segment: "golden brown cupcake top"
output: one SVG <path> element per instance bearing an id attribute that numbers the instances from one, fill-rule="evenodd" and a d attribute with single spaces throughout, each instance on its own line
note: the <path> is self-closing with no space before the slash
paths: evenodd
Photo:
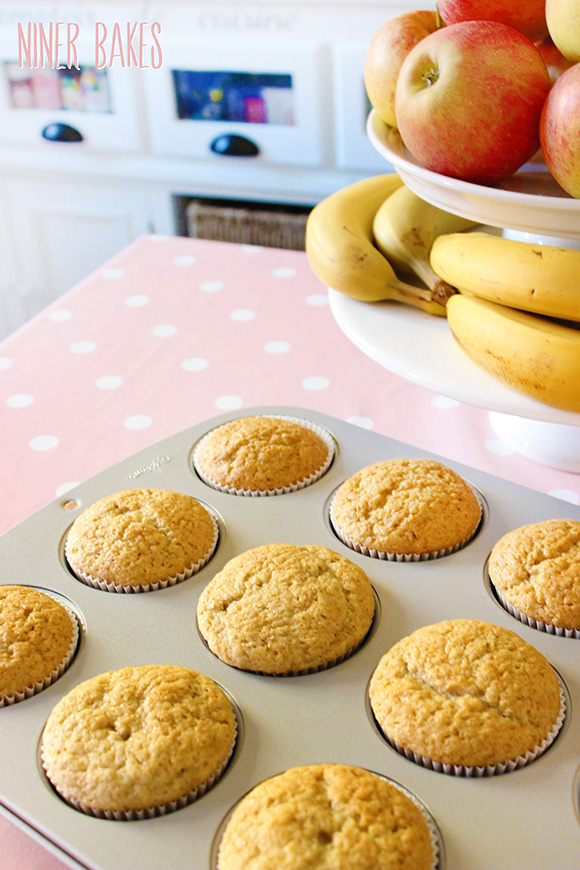
<path id="1" fill-rule="evenodd" d="M 173 577 L 190 568 L 210 552 L 215 538 L 215 523 L 208 510 L 194 498 L 186 494 L 160 489 L 131 489 L 103 497 L 81 513 L 73 523 L 66 540 L 66 556 L 71 567 L 102 581 L 127 586 L 147 585 Z"/>
<path id="2" fill-rule="evenodd" d="M 558 717 L 560 709 L 559 684 L 554 670 L 543 655 L 513 632 L 505 628 L 476 620 L 460 619 L 440 622 L 419 629 L 397 643 L 382 657 L 370 681 L 369 694 L 372 710 L 385 735 L 404 748 L 437 762 L 454 765 L 479 766 L 500 764 L 533 750 L 548 736 Z"/>
<path id="3" fill-rule="evenodd" d="M 242 870 L 253 865 L 281 870 L 331 869 L 340 867 L 344 870 L 429 870 L 433 862 L 433 848 L 426 819 L 412 800 L 393 784 L 364 769 L 341 764 L 322 764 L 292 768 L 258 785 L 238 804 L 228 822 L 219 847 L 218 870 Z"/>
<path id="4" fill-rule="evenodd" d="M 232 751 L 236 730 L 235 716 L 231 705 L 224 692 L 207 676 L 183 667 L 171 665 L 154 665 L 125 668 L 100 674 L 80 684 L 60 700 L 49 716 L 42 737 L 42 757 L 48 778 L 63 797 L 95 810 L 126 812 L 160 806 L 180 798 L 208 781 L 226 762 Z"/>
<path id="5" fill-rule="evenodd" d="M 337 660 L 358 646 L 371 627 L 375 605 L 371 582 L 361 568 L 331 549 L 314 545 L 270 544 L 249 550 L 230 560 L 202 591 L 197 608 L 198 626 L 210 649 L 227 664 L 246 670 L 279 674 L 321 667 Z"/>
<path id="6" fill-rule="evenodd" d="M 580 522 L 566 519 L 553 519 L 542 522 L 526 525 L 511 531 L 502 537 L 493 547 L 488 564 L 490 578 L 497 589 L 503 594 L 507 601 L 528 617 L 563 628 L 580 629 Z"/>
<path id="7" fill-rule="evenodd" d="M 74 626 L 65 608 L 50 596 L 32 587 L 13 585 L 0 586 L 0 697 L 10 697 L 47 678 L 62 664 L 69 652 L 73 639 Z"/>
<path id="8" fill-rule="evenodd" d="M 264 415 L 246 417 L 223 424 L 210 432 L 200 443 L 195 453 L 195 465 L 201 475 L 211 483 L 220 487 L 249 492 L 266 491 L 288 488 L 301 483 L 320 471 L 328 460 L 329 448 L 322 438 L 306 425 L 287 419 Z"/>
<path id="9" fill-rule="evenodd" d="M 395 458 L 374 463 L 362 469 L 343 483 L 337 491 L 331 507 L 331 518 L 336 530 L 355 544 L 384 553 L 421 555 L 448 549 L 457 546 L 474 533 L 480 521 L 481 507 L 472 489 L 456 472 L 439 462 L 428 459 Z"/>

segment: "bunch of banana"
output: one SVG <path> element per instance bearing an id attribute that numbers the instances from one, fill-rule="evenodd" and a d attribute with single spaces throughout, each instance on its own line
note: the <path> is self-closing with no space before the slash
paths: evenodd
<path id="1" fill-rule="evenodd" d="M 436 298 L 443 302 L 454 293 L 453 283 L 446 280 L 435 272 L 430 263 L 430 253 L 435 240 L 442 234 L 460 233 L 477 226 L 477 222 L 452 214 L 425 201 L 414 193 L 408 186 L 402 185 L 383 202 L 374 217 L 373 226 L 374 239 L 378 248 L 390 262 L 394 269 L 405 273 L 414 272 L 434 293 Z"/>
<path id="2" fill-rule="evenodd" d="M 447 318 L 453 336 L 460 348 L 475 364 L 512 389 L 553 407 L 580 413 L 580 326 L 571 321 L 561 321 L 509 307 L 474 296 L 459 293 L 450 298 L 447 304 Z"/>
<path id="3" fill-rule="evenodd" d="M 306 226 L 306 253 L 312 270 L 326 285 L 337 291 L 361 300 L 371 302 L 390 300 L 411 304 L 430 314 L 445 316 L 445 305 L 437 301 L 436 294 L 428 287 L 412 285 L 399 279 L 388 259 L 375 247 L 373 235 L 373 220 L 379 208 L 403 183 L 395 173 L 378 176 L 355 183 L 332 194 L 315 206 L 309 215 Z"/>
<path id="4" fill-rule="evenodd" d="M 514 308 L 556 318 L 580 321 L 580 250 L 556 246 L 535 244 L 492 235 L 484 232 L 442 234 L 433 242 L 430 258 L 431 266 L 437 275 L 463 292 Z"/>

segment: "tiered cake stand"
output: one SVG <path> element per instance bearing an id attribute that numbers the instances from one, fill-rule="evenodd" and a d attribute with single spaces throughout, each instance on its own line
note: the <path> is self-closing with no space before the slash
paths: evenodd
<path id="1" fill-rule="evenodd" d="M 445 396 L 489 410 L 491 423 L 497 435 L 515 451 L 537 462 L 580 474 L 580 414 L 557 409 L 534 400 L 508 388 L 477 367 L 457 348 L 444 318 L 433 317 L 413 308 L 388 302 L 367 304 L 329 289 L 331 311 L 340 329 L 363 353 L 391 372 Z M 530 163 L 497 187 L 486 187 L 445 177 L 420 167 L 407 152 L 397 131 L 386 126 L 373 109 L 368 120 L 368 135 L 374 147 L 396 170 L 404 181 L 418 196 L 439 207 L 485 225 L 493 232 L 528 241 L 580 248 L 580 201 L 569 196 L 557 185 L 541 160 Z"/>

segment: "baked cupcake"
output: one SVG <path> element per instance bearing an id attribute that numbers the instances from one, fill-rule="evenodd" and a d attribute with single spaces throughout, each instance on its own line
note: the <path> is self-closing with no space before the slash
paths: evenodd
<path id="1" fill-rule="evenodd" d="M 154 665 L 125 668 L 100 674 L 80 684 L 60 700 L 49 715 L 41 738 L 41 758 L 48 780 L 65 800 L 81 812 L 107 819 L 151 818 L 181 808 L 206 792 L 221 775 L 234 749 L 237 727 L 233 708 L 225 693 L 209 677 L 184 667 L 169 665 Z"/>
<path id="2" fill-rule="evenodd" d="M 393 646 L 381 659 L 370 680 L 369 693 L 370 704 L 378 725 L 389 742 L 409 758 L 424 766 L 455 775 L 488 775 L 507 772 L 532 761 L 550 745 L 562 724 L 564 700 L 556 673 L 542 654 L 509 629 L 476 620 L 460 619 L 437 623 L 419 629 Z"/>
<path id="3" fill-rule="evenodd" d="M 46 688 L 62 675 L 72 660 L 77 646 L 79 627 L 74 612 L 49 595 L 35 588 L 17 585 L 0 586 L 0 707 L 10 705 L 29 697 Z"/>
<path id="4" fill-rule="evenodd" d="M 215 489 L 237 495 L 277 495 L 300 489 L 319 479 L 331 464 L 334 454 L 334 442 L 325 430 L 305 420 L 267 415 L 259 415 L 237 419 L 213 429 L 196 446 L 193 457 L 194 466 L 201 479 Z"/>
<path id="5" fill-rule="evenodd" d="M 217 545 L 218 526 L 210 511 L 194 498 L 186 494 L 160 489 L 132 489 L 113 494 L 100 499 L 81 513 L 74 522 L 66 538 L 65 555 L 71 569 L 79 579 L 86 583 L 108 591 L 123 592 L 138 592 L 151 591 L 177 583 L 191 576 L 209 561 Z"/>
<path id="6" fill-rule="evenodd" d="M 362 554 L 382 559 L 405 561 L 417 561 L 446 555 L 464 546 L 475 534 L 481 519 L 481 505 L 472 488 L 454 471 L 439 462 L 428 459 L 396 458 L 377 462 L 362 469 L 343 483 L 336 492 L 331 504 L 330 517 L 335 532 L 343 543 Z"/>
<path id="7" fill-rule="evenodd" d="M 341 764 L 320 764 L 292 768 L 257 785 L 236 805 L 226 825 L 218 847 L 217 870 L 240 870 L 252 866 L 285 870 L 303 870 L 307 868 L 353 870 L 368 868 L 375 870 L 430 870 L 437 865 L 438 845 L 431 822 L 416 800 L 395 784 L 365 769 Z"/>
<path id="8" fill-rule="evenodd" d="M 526 525 L 511 531 L 502 537 L 493 547 L 488 563 L 488 573 L 500 601 L 507 610 L 523 622 L 537 629 L 567 636 L 580 637 L 580 522 L 566 519 L 553 519 L 542 522 Z"/>
<path id="9" fill-rule="evenodd" d="M 199 631 L 212 652 L 225 663 L 242 670 L 275 675 L 285 675 L 316 671 L 339 663 L 358 648 L 371 627 L 375 606 L 374 595 L 370 581 L 361 568 L 332 550 L 316 545 L 269 544 L 249 550 L 231 559 L 203 590 L 198 601 L 197 616 Z"/>

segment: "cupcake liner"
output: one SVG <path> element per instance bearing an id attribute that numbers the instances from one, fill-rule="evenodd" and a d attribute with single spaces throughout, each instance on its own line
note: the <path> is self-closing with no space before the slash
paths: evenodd
<path id="1" fill-rule="evenodd" d="M 173 801 L 141 809 L 133 809 L 128 811 L 108 810 L 97 809 L 74 798 L 65 796 L 52 783 L 45 767 L 41 748 L 41 759 L 44 773 L 51 786 L 62 799 L 74 809 L 82 813 L 96 818 L 114 821 L 139 821 L 167 815 L 185 807 L 194 802 L 205 794 L 214 786 L 224 773 L 233 755 L 236 746 L 238 734 L 237 717 L 236 720 L 236 727 L 229 753 L 215 772 L 203 783 Z"/>
<path id="2" fill-rule="evenodd" d="M 195 446 L 193 454 L 193 464 L 196 472 L 203 482 L 215 490 L 232 495 L 246 497 L 265 497 L 285 494 L 303 489 L 320 479 L 327 471 L 334 459 L 335 453 L 335 443 L 327 430 L 309 420 L 290 416 L 269 414 L 262 416 L 296 423 L 312 431 L 320 437 L 327 447 L 328 451 L 326 459 L 322 466 L 302 480 L 288 486 L 264 490 L 241 489 L 220 484 L 203 472 L 198 463 L 199 451 L 205 440 L 214 433 L 209 431 Z"/>
<path id="3" fill-rule="evenodd" d="M 580 638 L 580 630 L 559 626 L 536 619 L 525 614 L 508 601 L 500 590 L 491 583 L 494 594 L 504 609 L 512 616 L 524 624 L 534 629 L 556 636 L 576 639 Z"/>
<path id="4" fill-rule="evenodd" d="M 531 763 L 541 756 L 552 744 L 558 735 L 562 727 L 566 716 L 567 708 L 566 695 L 561 681 L 558 675 L 558 680 L 560 687 L 560 712 L 549 733 L 538 746 L 522 755 L 516 757 L 505 762 L 481 766 L 457 765 L 435 761 L 427 757 L 414 752 L 402 746 L 384 732 L 377 721 L 377 727 L 391 747 L 408 759 L 421 766 L 436 772 L 454 776 L 470 778 L 489 777 L 505 774 L 521 768 Z"/>
<path id="5" fill-rule="evenodd" d="M 372 629 L 372 624 L 369 631 L 361 641 L 341 656 L 320 665 L 293 671 L 277 672 L 251 670 L 247 668 L 239 668 L 240 670 L 262 676 L 275 677 L 282 677 L 282 678 L 308 675 L 318 673 L 332 668 L 342 663 L 351 657 L 361 648 Z"/>
<path id="6" fill-rule="evenodd" d="M 151 592 L 173 586 L 191 577 L 207 564 L 213 556 L 217 546 L 219 535 L 219 527 L 215 515 L 208 509 L 214 528 L 213 540 L 206 554 L 183 571 L 173 576 L 147 584 L 125 585 L 101 579 L 83 571 L 68 558 L 65 544 L 65 555 L 67 563 L 77 579 L 86 584 L 103 591 L 117 593 L 140 593 Z"/>
<path id="7" fill-rule="evenodd" d="M 9 706 L 27 699 L 39 693 L 50 686 L 60 678 L 69 667 L 76 652 L 80 631 L 78 617 L 72 608 L 64 601 L 51 595 L 49 590 L 42 590 L 48 595 L 58 601 L 65 609 L 71 621 L 73 631 L 70 645 L 61 663 L 42 679 L 26 687 L 22 690 L 11 695 L 4 695 L 0 696 L 0 707 Z"/>
<path id="8" fill-rule="evenodd" d="M 454 553 L 466 546 L 478 533 L 483 517 L 483 508 L 480 496 L 473 490 L 480 506 L 480 517 L 473 531 L 465 538 L 453 546 L 420 554 L 388 552 L 365 546 L 352 539 L 343 532 L 333 518 L 332 511 L 335 495 L 332 499 L 329 510 L 329 519 L 334 532 L 341 542 L 350 549 L 362 555 L 381 560 L 401 562 L 418 562 L 434 560 Z"/>

